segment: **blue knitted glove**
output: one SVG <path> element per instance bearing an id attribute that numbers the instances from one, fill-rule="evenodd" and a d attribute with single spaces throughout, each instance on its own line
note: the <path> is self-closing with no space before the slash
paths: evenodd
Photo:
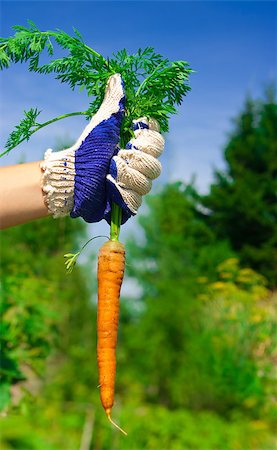
<path id="1" fill-rule="evenodd" d="M 45 200 L 50 213 L 56 218 L 70 214 L 72 218 L 81 217 L 88 222 L 96 222 L 104 218 L 110 223 L 111 205 L 113 201 L 123 209 L 122 224 L 132 215 L 136 214 L 137 210 L 141 203 L 141 197 L 151 189 L 151 180 L 159 175 L 161 168 L 160 163 L 155 159 L 162 151 L 164 143 L 162 136 L 158 132 L 158 123 L 153 120 L 149 122 L 144 118 L 134 122 L 134 128 L 135 138 L 128 143 L 125 150 L 119 150 L 120 128 L 124 112 L 125 95 L 121 76 L 117 74 L 110 77 L 107 84 L 105 95 L 102 105 L 73 146 L 68 149 L 58 152 L 54 152 L 50 149 L 46 151 L 44 160 L 41 166 L 44 172 L 42 179 L 42 188 L 45 194 Z"/>
<path id="2" fill-rule="evenodd" d="M 44 172 L 42 179 L 42 188 L 45 194 L 45 200 L 50 213 L 56 218 L 70 214 L 71 218 L 81 217 L 88 222 L 97 222 L 103 218 L 107 203 L 106 177 L 108 172 L 111 159 L 116 152 L 119 141 L 121 124 L 124 112 L 125 94 L 120 74 L 115 74 L 109 78 L 103 102 L 98 111 L 84 130 L 80 137 L 73 146 L 68 149 L 58 152 L 54 152 L 50 149 L 46 151 L 44 160 L 41 166 Z"/>

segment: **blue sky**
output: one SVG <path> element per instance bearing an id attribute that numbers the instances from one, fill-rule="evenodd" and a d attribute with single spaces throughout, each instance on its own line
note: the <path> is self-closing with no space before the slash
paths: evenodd
<path id="1" fill-rule="evenodd" d="M 1 1 L 1 37 L 12 34 L 11 26 L 15 24 L 26 24 L 27 19 L 31 19 L 42 29 L 60 28 L 70 33 L 73 26 L 79 29 L 87 43 L 105 56 L 124 47 L 133 52 L 139 47 L 154 46 L 156 50 L 172 60 L 186 59 L 197 72 L 191 78 L 192 89 L 176 116 L 172 117 L 165 152 L 162 158 L 163 168 L 163 178 L 155 183 L 180 179 L 187 182 L 196 174 L 196 185 L 204 192 L 212 179 L 213 167 L 223 167 L 222 150 L 231 126 L 231 120 L 240 110 L 247 93 L 257 96 L 261 95 L 266 84 L 276 78 L 276 2 L 258 1 L 217 1 L 141 2 L 47 1 Z M 1 73 L 1 128 L 0 145 L 2 149 L 9 133 L 20 120 L 24 109 L 36 107 L 43 111 L 41 121 L 71 111 L 87 109 L 88 99 L 84 93 L 74 92 L 51 77 L 27 73 L 27 65 L 16 65 Z M 57 140 L 76 140 L 85 124 L 84 118 L 75 117 L 58 123 L 34 135 L 28 143 L 22 144 L 1 161 L 2 165 L 12 164 L 22 160 L 31 161 L 41 158 L 45 149 L 54 146 Z"/>

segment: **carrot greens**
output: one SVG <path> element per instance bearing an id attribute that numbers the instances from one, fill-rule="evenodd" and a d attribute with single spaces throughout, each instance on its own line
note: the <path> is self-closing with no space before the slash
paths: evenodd
<path id="1" fill-rule="evenodd" d="M 132 136 L 131 125 L 133 119 L 143 116 L 152 117 L 158 120 L 162 131 L 168 131 L 168 120 L 170 115 L 176 113 L 176 105 L 180 104 L 183 96 L 191 89 L 187 84 L 189 76 L 192 71 L 186 61 L 179 61 L 171 62 L 154 51 L 152 47 L 140 49 L 134 54 L 129 54 L 126 49 L 121 50 L 106 59 L 95 50 L 86 45 L 79 31 L 73 28 L 74 32 L 73 37 L 59 29 L 54 31 L 40 31 L 32 21 L 28 21 L 28 26 L 14 26 L 15 34 L 6 38 L 0 38 L 0 69 L 6 69 L 13 63 L 19 63 L 28 62 L 28 70 L 40 74 L 54 74 L 56 79 L 63 83 L 67 83 L 72 90 L 78 88 L 86 91 L 90 100 L 86 111 L 69 112 L 43 123 L 37 121 L 40 112 L 35 107 L 24 113 L 24 117 L 9 137 L 1 156 L 7 153 L 23 141 L 29 140 L 30 136 L 44 127 L 58 120 L 76 115 L 84 115 L 89 119 L 96 113 L 103 99 L 107 80 L 112 74 L 120 73 L 124 81 L 126 96 L 126 111 L 123 121 L 121 133 L 121 145 L 125 145 Z M 56 51 L 60 52 L 59 47 L 66 53 L 63 57 L 53 60 L 53 56 Z M 48 58 L 49 62 L 43 63 Z"/>

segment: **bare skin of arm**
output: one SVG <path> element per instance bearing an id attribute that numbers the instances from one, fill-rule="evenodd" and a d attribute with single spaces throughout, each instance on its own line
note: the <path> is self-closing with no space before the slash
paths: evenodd
<path id="1" fill-rule="evenodd" d="M 0 229 L 6 228 L 25 223 L 49 215 L 48 210 L 44 202 L 43 194 L 41 188 L 41 178 L 42 172 L 40 166 L 41 161 L 4 167 L 0 168 Z"/>

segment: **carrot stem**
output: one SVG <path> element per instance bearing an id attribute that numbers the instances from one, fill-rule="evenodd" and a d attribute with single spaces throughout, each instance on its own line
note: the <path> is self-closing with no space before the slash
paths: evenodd
<path id="1" fill-rule="evenodd" d="M 120 228 L 121 223 L 122 211 L 120 207 L 117 204 L 113 203 L 112 204 L 111 218 L 110 235 L 110 240 L 114 241 L 118 241 L 119 240 Z"/>
<path id="2" fill-rule="evenodd" d="M 120 229 L 122 217 L 122 210 L 117 204 L 113 203 L 112 202 L 111 216 L 110 237 L 110 239 L 114 241 L 118 241 L 119 239 Z M 120 148 L 125 148 L 127 143 L 129 139 L 124 135 L 123 137 L 121 134 L 120 141 Z"/>

